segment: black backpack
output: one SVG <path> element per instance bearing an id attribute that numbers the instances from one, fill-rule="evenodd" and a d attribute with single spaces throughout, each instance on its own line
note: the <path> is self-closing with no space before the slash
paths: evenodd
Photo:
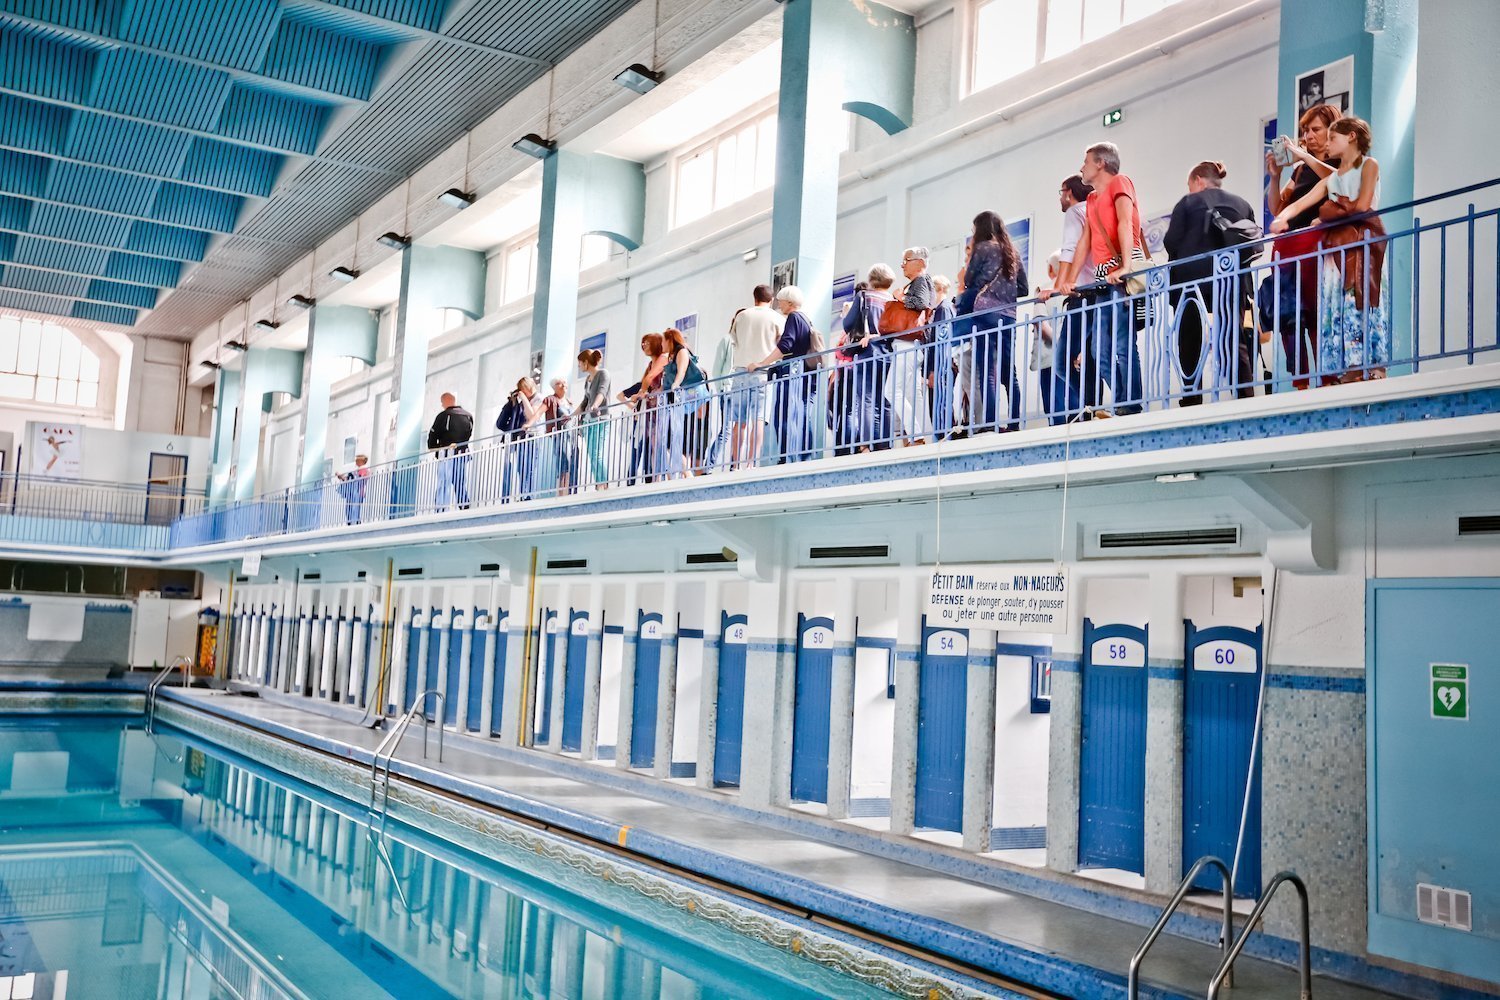
<path id="1" fill-rule="evenodd" d="M 495 424 L 496 429 L 510 436 L 514 437 L 525 425 L 525 411 L 513 395 L 501 408 Z"/>
<path id="2" fill-rule="evenodd" d="M 1261 227 L 1253 218 L 1242 220 L 1233 219 L 1224 214 L 1219 207 L 1209 207 L 1207 215 L 1207 225 L 1211 234 L 1221 249 L 1228 249 L 1257 241 L 1262 237 Z"/>

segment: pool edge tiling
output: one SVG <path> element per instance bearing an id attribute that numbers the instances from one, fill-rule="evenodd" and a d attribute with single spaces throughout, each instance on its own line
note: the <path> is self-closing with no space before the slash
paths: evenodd
<path id="1" fill-rule="evenodd" d="M 486 809 L 413 784 L 394 773 L 390 788 L 390 818 L 427 831 L 482 855 L 497 843 L 533 853 L 608 883 L 615 884 L 766 945 L 799 956 L 861 982 L 913 1000 L 1022 996 L 912 959 L 899 959 L 889 950 L 804 919 L 798 918 L 677 878 Z M 196 736 L 355 803 L 367 802 L 370 788 L 367 769 L 351 755 L 343 759 L 186 706 L 163 702 L 158 709 L 157 720 L 185 733 Z"/>

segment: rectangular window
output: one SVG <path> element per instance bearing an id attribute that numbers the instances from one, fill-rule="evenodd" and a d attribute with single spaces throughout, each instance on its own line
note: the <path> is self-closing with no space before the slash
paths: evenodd
<path id="1" fill-rule="evenodd" d="M 511 303 L 532 294 L 535 290 L 538 241 L 537 234 L 533 233 L 504 251 L 502 287 L 502 303 Z"/>
<path id="2" fill-rule="evenodd" d="M 1176 0 L 976 0 L 973 15 L 971 90 L 976 91 L 998 84 L 1040 63 L 1066 55 L 1082 45 L 1104 37 L 1133 22 L 1164 9 Z"/>
<path id="3" fill-rule="evenodd" d="M 0 397 L 70 407 L 97 407 L 100 372 L 100 361 L 71 331 L 54 323 L 3 314 L 0 318 Z"/>
<path id="4" fill-rule="evenodd" d="M 777 112 L 772 108 L 708 141 L 677 161 L 674 200 L 674 225 L 680 226 L 745 199 L 772 186 L 775 178 Z"/>

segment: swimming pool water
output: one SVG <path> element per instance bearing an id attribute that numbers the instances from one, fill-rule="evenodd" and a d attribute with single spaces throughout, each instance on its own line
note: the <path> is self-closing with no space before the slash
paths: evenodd
<path id="1" fill-rule="evenodd" d="M 689 916 L 623 886 L 603 882 L 555 861 L 498 845 L 489 858 L 393 821 L 372 824 L 366 804 L 348 801 L 183 734 L 146 733 L 139 722 L 107 717 L 0 717 L 0 1000 L 161 997 L 171 999 L 319 997 L 360 1000 L 367 997 L 675 998 L 885 997 L 891 995 L 805 959 Z"/>

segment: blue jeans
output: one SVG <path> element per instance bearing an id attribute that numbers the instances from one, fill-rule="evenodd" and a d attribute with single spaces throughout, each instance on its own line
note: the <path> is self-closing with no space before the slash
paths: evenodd
<path id="1" fill-rule="evenodd" d="M 1002 429 L 1011 430 L 1017 428 L 1020 411 L 1020 398 L 1019 385 L 1013 362 L 1013 344 L 1016 328 L 1012 319 L 1006 317 L 1004 328 L 996 327 L 976 330 L 973 338 L 974 362 L 974 378 L 979 398 L 971 423 L 975 430 L 997 429 L 999 380 L 1004 377 L 1008 401 L 1008 417 Z"/>
<path id="2" fill-rule="evenodd" d="M 1050 375 L 1052 386 L 1052 396 L 1049 408 L 1049 420 L 1052 425 L 1062 424 L 1078 415 L 1084 406 L 1083 373 L 1081 368 L 1076 371 L 1072 363 L 1084 353 L 1083 329 L 1086 320 L 1080 309 L 1082 301 L 1075 297 L 1070 297 L 1065 301 L 1064 310 L 1054 322 L 1053 360 L 1050 373 L 1043 369 L 1044 380 Z"/>
<path id="3" fill-rule="evenodd" d="M 1141 366 L 1136 346 L 1133 316 L 1133 303 L 1129 303 L 1123 285 L 1110 285 L 1107 292 L 1100 295 L 1088 309 L 1090 354 L 1096 365 L 1098 377 L 1110 386 L 1113 396 L 1113 412 L 1118 415 L 1138 413 L 1142 410 L 1142 383 Z M 1093 390 L 1097 397 L 1097 384 Z"/>
<path id="4" fill-rule="evenodd" d="M 774 380 L 774 425 L 778 438 L 778 460 L 785 463 L 804 461 L 812 458 L 807 425 L 808 390 L 811 382 L 803 372 L 802 361 L 796 360 L 788 364 L 786 373 L 779 372 Z"/>
<path id="5" fill-rule="evenodd" d="M 445 509 L 455 495 L 460 508 L 465 508 L 470 504 L 467 488 L 467 469 L 470 459 L 466 446 L 462 446 L 465 450 L 443 449 L 438 452 L 439 465 L 435 501 L 436 509 Z"/>

